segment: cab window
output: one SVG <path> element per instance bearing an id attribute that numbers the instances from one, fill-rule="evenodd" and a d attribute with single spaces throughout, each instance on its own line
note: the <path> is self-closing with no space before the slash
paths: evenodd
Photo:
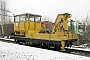
<path id="1" fill-rule="evenodd" d="M 19 16 L 15 16 L 15 22 L 19 22 Z"/>
<path id="2" fill-rule="evenodd" d="M 30 15 L 29 19 L 30 21 L 34 21 L 34 16 L 32 15 Z"/>
<path id="3" fill-rule="evenodd" d="M 25 15 L 21 15 L 20 17 L 20 21 L 25 21 Z"/>
<path id="4" fill-rule="evenodd" d="M 40 17 L 39 16 L 35 16 L 35 20 L 36 22 L 40 22 Z"/>

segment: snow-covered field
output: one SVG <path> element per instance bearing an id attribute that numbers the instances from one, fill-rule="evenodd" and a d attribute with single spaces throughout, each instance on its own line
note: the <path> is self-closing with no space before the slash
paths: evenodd
<path id="1" fill-rule="evenodd" d="M 0 42 L 0 60 L 90 60 L 90 57 L 79 56 L 79 55 L 68 54 L 60 52 L 48 50 L 39 48 L 32 47 L 19 45 L 10 43 Z"/>

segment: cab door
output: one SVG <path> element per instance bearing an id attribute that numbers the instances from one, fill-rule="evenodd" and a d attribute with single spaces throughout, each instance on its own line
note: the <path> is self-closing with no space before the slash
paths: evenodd
<path id="1" fill-rule="evenodd" d="M 35 32 L 40 32 L 41 26 L 41 16 L 35 16 L 35 25 L 34 23 L 35 27 Z"/>
<path id="2" fill-rule="evenodd" d="M 19 28 L 22 32 L 23 31 L 25 30 L 25 14 L 24 14 L 20 15 L 20 17 Z"/>
<path id="3" fill-rule="evenodd" d="M 33 33 L 35 29 L 35 19 L 34 15 L 28 15 L 28 19 L 29 18 L 27 22 L 28 26 L 28 32 Z"/>

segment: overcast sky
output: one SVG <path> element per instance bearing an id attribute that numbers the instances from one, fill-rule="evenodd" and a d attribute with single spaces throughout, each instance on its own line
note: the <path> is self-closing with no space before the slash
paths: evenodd
<path id="1" fill-rule="evenodd" d="M 29 13 L 38 14 L 44 16 L 50 16 L 54 22 L 55 18 L 56 19 L 57 14 L 64 13 L 71 13 L 72 15 L 72 19 L 75 19 L 75 17 L 78 19 L 82 19 L 86 17 L 87 13 L 88 13 L 89 16 L 90 14 L 90 0 L 6 0 L 9 10 L 13 12 L 14 14 L 25 13 Z"/>

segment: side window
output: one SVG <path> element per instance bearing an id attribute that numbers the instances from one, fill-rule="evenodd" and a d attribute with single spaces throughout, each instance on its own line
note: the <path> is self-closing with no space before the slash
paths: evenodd
<path id="1" fill-rule="evenodd" d="M 15 22 L 19 22 L 19 16 L 15 16 Z"/>
<path id="2" fill-rule="evenodd" d="M 31 16 L 31 14 L 29 20 L 32 21 L 34 21 L 34 16 Z"/>
<path id="3" fill-rule="evenodd" d="M 40 17 L 36 16 L 35 18 L 36 22 L 40 22 Z"/>
<path id="4" fill-rule="evenodd" d="M 20 17 L 20 21 L 25 21 L 25 15 L 21 15 Z"/>

